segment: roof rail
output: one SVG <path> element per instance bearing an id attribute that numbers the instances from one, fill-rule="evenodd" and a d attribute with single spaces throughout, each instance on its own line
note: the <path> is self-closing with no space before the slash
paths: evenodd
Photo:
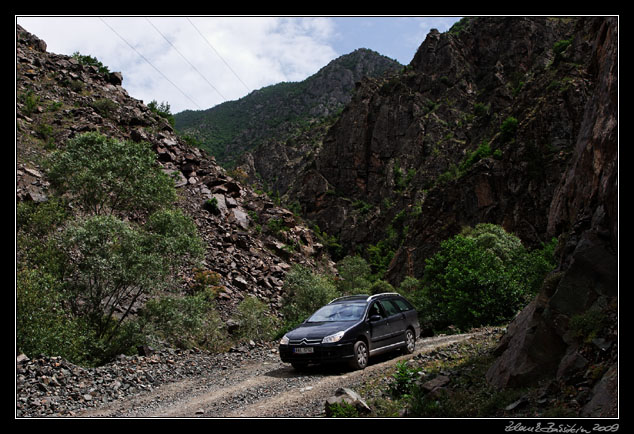
<path id="1" fill-rule="evenodd" d="M 365 301 L 368 302 L 372 300 L 381 296 L 394 295 L 400 295 L 399 293 L 395 292 L 384 292 L 386 293 L 382 293 L 371 295 L 363 294 L 359 294 L 344 296 L 336 298 L 330 301 L 328 304 L 330 304 L 336 301 L 340 301 L 346 299 L 361 299 L 364 297 L 366 297 Z"/>
<path id="2" fill-rule="evenodd" d="M 387 292 L 385 293 L 381 293 L 372 295 L 368 297 L 366 301 L 370 301 L 381 296 L 392 295 L 400 295 L 399 293 L 395 292 Z"/>
<path id="3" fill-rule="evenodd" d="M 366 294 L 354 294 L 356 295 L 351 295 L 339 297 L 332 300 L 328 303 L 328 304 L 345 299 L 351 298 L 359 298 L 368 297 L 368 295 Z"/>

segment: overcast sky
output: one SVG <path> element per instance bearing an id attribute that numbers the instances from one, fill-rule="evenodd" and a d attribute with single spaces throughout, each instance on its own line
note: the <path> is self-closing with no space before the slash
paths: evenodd
<path id="1" fill-rule="evenodd" d="M 284 81 L 300 81 L 315 73 L 333 59 L 359 48 L 369 48 L 407 65 L 431 28 L 444 32 L 461 17 L 264 17 L 140 16 L 126 17 L 114 16 L 54 17 L 16 16 L 17 23 L 46 42 L 48 52 L 71 55 L 75 52 L 95 57 L 112 71 L 120 71 L 123 76 L 123 86 L 132 97 L 148 102 L 152 100 L 170 103 L 172 114 L 188 109 L 206 109 L 225 101 L 238 99 L 259 88 Z"/>

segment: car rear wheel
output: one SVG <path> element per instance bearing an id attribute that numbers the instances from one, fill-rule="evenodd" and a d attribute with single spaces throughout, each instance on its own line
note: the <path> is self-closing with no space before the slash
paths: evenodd
<path id="1" fill-rule="evenodd" d="M 354 355 L 351 361 L 351 364 L 354 369 L 364 369 L 368 364 L 369 355 L 368 351 L 368 347 L 364 341 L 360 340 L 355 343 L 353 353 Z"/>

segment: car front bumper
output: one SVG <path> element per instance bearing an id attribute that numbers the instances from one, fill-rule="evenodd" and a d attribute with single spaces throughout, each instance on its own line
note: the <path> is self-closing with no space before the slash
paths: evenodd
<path id="1" fill-rule="evenodd" d="M 353 357 L 353 348 L 354 342 L 343 342 L 345 343 L 325 344 L 295 345 L 291 344 L 285 345 L 279 345 L 279 352 L 282 362 L 289 363 L 325 363 L 344 362 Z"/>

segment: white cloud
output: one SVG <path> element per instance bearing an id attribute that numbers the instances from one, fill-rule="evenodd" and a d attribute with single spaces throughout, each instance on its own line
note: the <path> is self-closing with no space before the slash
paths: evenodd
<path id="1" fill-rule="evenodd" d="M 187 109 L 209 108 L 227 99 L 239 99 L 249 91 L 282 81 L 299 81 L 314 73 L 338 55 L 330 44 L 334 34 L 334 28 L 330 18 L 308 17 L 190 17 L 192 24 L 184 17 L 104 17 L 103 21 L 98 17 L 16 17 L 19 24 L 45 41 L 50 52 L 70 55 L 76 51 L 96 57 L 113 71 L 121 71 L 124 78 L 123 86 L 131 96 L 148 102 L 152 100 L 169 102 L 174 113 Z M 135 49 L 153 65 L 148 64 Z M 169 80 L 165 79 L 156 69 L 160 70 Z M 204 35 L 208 43 L 201 36 L 198 31 Z"/>

